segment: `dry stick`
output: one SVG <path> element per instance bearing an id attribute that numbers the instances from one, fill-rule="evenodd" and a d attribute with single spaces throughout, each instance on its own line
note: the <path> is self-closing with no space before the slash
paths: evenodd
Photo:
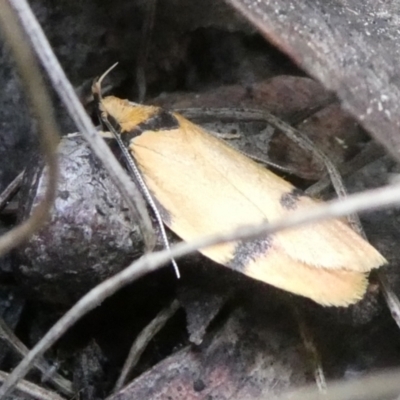
<path id="1" fill-rule="evenodd" d="M 122 271 L 95 287 L 76 303 L 45 335 L 12 372 L 7 380 L 0 389 L 0 399 L 10 391 L 18 381 L 26 375 L 35 359 L 40 356 L 56 342 L 67 330 L 86 314 L 100 304 L 107 298 L 123 287 L 146 274 L 159 268 L 173 257 L 178 258 L 201 248 L 241 239 L 251 239 L 263 235 L 271 235 L 280 230 L 297 227 L 301 225 L 314 223 L 323 219 L 340 217 L 357 212 L 386 208 L 400 203 L 400 184 L 394 184 L 380 188 L 349 196 L 344 200 L 335 200 L 317 206 L 311 210 L 293 212 L 283 219 L 270 223 L 266 223 L 255 226 L 245 226 L 228 233 L 209 236 L 187 243 L 181 243 L 172 247 L 170 251 L 165 250 L 146 255 L 141 258 Z"/>
<path id="2" fill-rule="evenodd" d="M 139 225 L 145 242 L 146 252 L 151 251 L 154 247 L 156 239 L 149 215 L 143 198 L 139 191 L 115 158 L 107 145 L 97 132 L 79 100 L 53 52 L 51 47 L 29 5 L 26 0 L 8 0 L 18 15 L 25 31 L 36 53 L 53 84 L 54 89 L 58 94 L 68 111 L 70 116 L 79 130 L 87 141 L 96 155 L 105 167 L 117 189 L 121 192 L 132 214 Z"/>
<path id="3" fill-rule="evenodd" d="M 282 119 L 293 126 L 297 125 L 322 110 L 328 106 L 337 102 L 337 98 L 334 96 L 329 96 L 321 100 L 314 105 L 306 109 L 291 113 Z M 219 114 L 218 111 L 222 108 L 202 107 L 193 107 L 189 108 L 177 109 L 174 110 L 189 119 L 194 119 L 200 121 L 211 120 L 215 120 L 216 116 L 215 111 Z M 224 113 L 227 120 L 234 121 L 243 122 L 243 119 L 238 118 L 227 110 L 231 110 L 235 112 L 239 111 L 241 114 L 246 112 L 246 110 L 255 111 L 258 115 L 269 111 L 266 110 L 255 110 L 244 108 L 224 108 L 225 112 Z M 245 117 L 245 120 L 251 122 L 255 119 Z"/>
<path id="4" fill-rule="evenodd" d="M 147 346 L 154 337 L 165 325 L 168 321 L 176 312 L 179 309 L 180 305 L 178 301 L 174 300 L 170 305 L 157 314 L 157 316 L 142 330 L 133 343 L 116 384 L 113 390 L 116 394 L 124 385 L 129 374 L 136 365 Z"/>
<path id="5" fill-rule="evenodd" d="M 7 1 L 0 0 L 0 25 L 3 34 L 12 52 L 30 102 L 31 107 L 36 117 L 41 140 L 41 146 L 49 169 L 48 182 L 45 194 L 41 203 L 37 206 L 28 220 L 22 223 L 5 234 L 0 239 L 0 256 L 20 244 L 41 226 L 46 220 L 55 197 L 57 178 L 57 161 L 56 150 L 59 136 L 57 126 L 54 118 L 50 99 L 44 85 L 38 65 L 31 49 L 27 43 L 22 31 L 18 27 L 18 23 Z"/>
<path id="6" fill-rule="evenodd" d="M 23 358 L 24 356 L 28 354 L 29 350 L 18 338 L 1 317 L 0 318 L 0 339 L 4 340 L 7 344 Z M 64 394 L 70 397 L 74 395 L 74 392 L 72 387 L 72 383 L 57 373 L 55 372 L 48 379 L 56 388 Z M 35 362 L 34 366 L 44 374 L 48 374 L 47 373 L 51 367 L 49 363 L 43 359 L 39 359 Z"/>
<path id="7" fill-rule="evenodd" d="M 301 337 L 305 348 L 311 359 L 313 364 L 313 368 L 314 378 L 318 387 L 318 391 L 322 394 L 327 394 L 327 386 L 326 379 L 324 374 L 320 357 L 318 350 L 314 342 L 313 337 L 309 329 L 304 317 L 299 308 L 293 301 L 289 306 L 290 306 L 298 324 Z"/>
<path id="8" fill-rule="evenodd" d="M 341 166 L 338 169 L 341 176 L 344 177 L 361 169 L 367 165 L 376 160 L 386 155 L 385 149 L 381 145 L 372 139 L 370 142 L 366 144 L 364 149 L 352 159 Z M 308 194 L 312 196 L 318 194 L 320 194 L 330 187 L 331 181 L 328 176 L 324 176 L 317 182 L 311 186 L 307 188 Z"/>
<path id="9" fill-rule="evenodd" d="M 23 380 L 17 384 L 17 390 L 31 397 L 38 400 L 66 400 L 56 393 L 42 388 L 31 382 Z M 3 382 L 8 379 L 9 376 L 10 375 L 0 370 L 0 382 Z"/>
<path id="10" fill-rule="evenodd" d="M 390 286 L 385 273 L 382 271 L 377 271 L 376 275 L 386 302 L 391 313 L 391 315 L 394 320 L 400 329 L 400 302 L 398 297 Z"/>
<path id="11" fill-rule="evenodd" d="M 21 184 L 24 175 L 24 171 L 17 175 L 17 176 L 5 189 L 0 195 L 0 212 L 3 210 L 6 205 L 7 201 L 14 195 L 19 188 Z"/>
<path id="12" fill-rule="evenodd" d="M 311 117 L 329 106 L 334 104 L 338 104 L 338 98 L 333 94 L 329 94 L 326 98 L 321 100 L 314 105 L 309 107 L 308 109 L 303 110 L 293 113 L 287 118 L 281 118 L 286 122 L 291 124 L 289 125 L 295 126 L 303 122 L 307 119 Z"/>

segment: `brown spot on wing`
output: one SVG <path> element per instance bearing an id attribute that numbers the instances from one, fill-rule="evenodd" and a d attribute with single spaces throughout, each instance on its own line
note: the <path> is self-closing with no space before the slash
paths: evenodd
<path id="1" fill-rule="evenodd" d="M 301 190 L 297 188 L 293 188 L 290 192 L 284 193 L 282 195 L 280 199 L 280 203 L 282 207 L 286 210 L 294 210 L 297 208 L 297 204 L 299 200 L 302 196 L 305 196 L 302 190 Z"/>
<path id="2" fill-rule="evenodd" d="M 272 239 L 271 235 L 266 237 L 249 240 L 242 240 L 238 242 L 235 247 L 232 259 L 227 263 L 229 267 L 240 272 L 244 271 L 249 263 L 255 261 L 262 255 L 267 254 L 269 249 L 272 245 Z"/>

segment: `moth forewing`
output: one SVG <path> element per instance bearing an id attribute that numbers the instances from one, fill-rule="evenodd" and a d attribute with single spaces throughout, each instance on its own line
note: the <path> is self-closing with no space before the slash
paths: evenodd
<path id="1" fill-rule="evenodd" d="M 281 218 L 296 209 L 308 209 L 317 203 L 286 181 L 230 147 L 180 115 L 150 106 L 136 105 L 109 95 L 101 100 L 100 107 L 117 126 L 127 147 L 136 161 L 150 190 L 161 207 L 164 223 L 182 239 L 188 241 L 210 234 L 231 230 L 243 225 L 254 224 Z M 372 246 L 342 221 L 335 219 L 278 233 L 274 235 L 250 241 L 239 241 L 199 250 L 205 255 L 215 261 L 252 277 L 280 288 L 312 299 L 322 305 L 346 306 L 359 300 L 365 292 L 367 284 L 365 273 L 386 263 L 384 257 Z"/>

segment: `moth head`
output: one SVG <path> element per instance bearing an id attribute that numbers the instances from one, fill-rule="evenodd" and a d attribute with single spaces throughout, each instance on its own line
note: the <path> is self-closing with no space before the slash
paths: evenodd
<path id="1" fill-rule="evenodd" d="M 114 64 L 108 69 L 97 79 L 95 79 L 92 85 L 92 92 L 94 99 L 96 103 L 101 104 L 103 100 L 102 95 L 102 90 L 101 86 L 103 81 L 108 74 L 118 65 L 118 62 Z"/>
<path id="2" fill-rule="evenodd" d="M 97 106 L 100 120 L 110 129 L 110 123 L 116 130 L 117 126 L 121 132 L 128 131 L 134 126 L 146 120 L 155 112 L 155 108 L 150 106 L 145 106 L 112 96 L 102 97 L 102 93 L 101 86 L 104 79 L 117 64 L 117 63 L 112 66 L 99 78 L 95 80 L 92 86 L 92 93 Z"/>
<path id="3" fill-rule="evenodd" d="M 125 111 L 129 102 L 125 100 L 120 99 L 113 96 L 108 96 L 103 99 L 102 92 L 102 83 L 106 76 L 116 67 L 118 63 L 116 63 L 107 70 L 97 79 L 93 83 L 92 88 L 92 92 L 98 111 L 100 121 L 106 125 L 110 129 L 110 120 L 114 121 L 113 125 L 117 124 L 120 125 L 126 117 L 125 116 L 126 112 Z"/>

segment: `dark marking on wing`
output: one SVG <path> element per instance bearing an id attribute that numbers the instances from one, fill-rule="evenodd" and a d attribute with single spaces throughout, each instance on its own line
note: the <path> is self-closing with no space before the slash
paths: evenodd
<path id="1" fill-rule="evenodd" d="M 179 128 L 179 123 L 175 116 L 171 113 L 160 108 L 157 113 L 152 116 L 145 121 L 137 125 L 135 128 L 128 132 L 123 132 L 121 136 L 123 143 L 129 148 L 131 140 L 140 135 L 146 131 L 166 131 Z"/>
<path id="2" fill-rule="evenodd" d="M 261 238 L 248 240 L 243 240 L 238 242 L 235 248 L 233 258 L 229 261 L 228 266 L 237 271 L 243 272 L 250 261 L 256 260 L 260 255 L 264 255 L 272 245 L 272 236 L 269 236 Z"/>
<path id="3" fill-rule="evenodd" d="M 290 192 L 286 193 L 283 194 L 280 199 L 280 203 L 283 208 L 287 210 L 295 210 L 297 207 L 298 200 L 304 195 L 303 191 L 297 188 L 293 188 Z"/>

